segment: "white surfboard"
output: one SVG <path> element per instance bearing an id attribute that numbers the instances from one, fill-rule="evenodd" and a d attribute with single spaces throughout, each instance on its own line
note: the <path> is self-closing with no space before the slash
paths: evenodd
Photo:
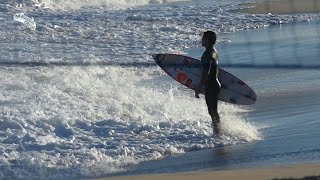
<path id="1" fill-rule="evenodd" d="M 157 64 L 170 76 L 177 81 L 189 88 L 194 90 L 199 83 L 201 78 L 202 66 L 201 61 L 193 58 L 181 55 L 171 54 L 154 54 L 153 57 Z M 238 78 L 231 74 L 219 68 L 218 78 L 221 84 L 221 90 L 218 97 L 220 101 L 228 102 L 233 104 L 246 105 L 250 105 L 256 103 L 257 96 L 255 92 L 244 82 Z M 201 91 L 202 94 L 204 94 L 204 87 Z"/>

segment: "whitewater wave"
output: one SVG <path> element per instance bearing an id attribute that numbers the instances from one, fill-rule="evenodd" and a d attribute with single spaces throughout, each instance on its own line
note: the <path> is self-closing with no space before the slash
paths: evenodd
<path id="1" fill-rule="evenodd" d="M 110 9 L 117 8 L 115 9 L 124 8 L 128 8 L 132 7 L 148 5 L 157 4 L 170 3 L 174 2 L 183 1 L 184 0 L 30 0 L 26 2 L 23 3 L 26 4 L 33 4 L 33 6 L 44 8 L 62 9 L 79 9 L 85 7 L 93 7 L 112 8 Z"/>

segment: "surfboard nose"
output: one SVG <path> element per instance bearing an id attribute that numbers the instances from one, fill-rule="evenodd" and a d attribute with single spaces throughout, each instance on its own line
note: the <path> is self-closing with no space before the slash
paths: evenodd
<path id="1" fill-rule="evenodd" d="M 156 63 L 160 66 L 162 66 L 160 65 L 164 62 L 162 61 L 165 61 L 166 57 L 166 54 L 153 54 L 152 56 Z"/>
<path id="2" fill-rule="evenodd" d="M 158 54 L 153 54 L 152 57 L 156 62 L 158 55 Z"/>

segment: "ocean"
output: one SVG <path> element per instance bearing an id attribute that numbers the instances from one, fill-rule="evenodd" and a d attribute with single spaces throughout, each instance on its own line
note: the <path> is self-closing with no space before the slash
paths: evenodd
<path id="1" fill-rule="evenodd" d="M 7 0 L 0 3 L 0 83 L 0 179 L 79 179 L 122 175 L 258 167 L 316 161 L 320 161 L 319 126 L 320 89 L 319 70 L 319 14 L 264 15 L 239 13 L 245 0 L 212 1 L 198 0 L 191 1 L 125 0 L 62 1 L 58 0 Z M 211 124 L 203 96 L 199 99 L 194 98 L 194 93 L 173 80 L 157 67 L 151 56 L 155 53 L 177 53 L 199 58 L 203 50 L 200 45 L 201 33 L 206 30 L 215 30 L 218 34 L 217 50 L 220 56 L 220 66 L 243 80 L 255 90 L 258 96 L 257 104 L 250 106 L 238 106 L 220 102 L 219 107 L 223 136 L 217 139 L 212 136 Z"/>

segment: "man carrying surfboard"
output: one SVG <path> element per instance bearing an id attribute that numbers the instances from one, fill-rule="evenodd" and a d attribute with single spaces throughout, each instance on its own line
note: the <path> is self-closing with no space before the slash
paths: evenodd
<path id="1" fill-rule="evenodd" d="M 214 45 L 216 41 L 217 36 L 215 32 L 211 31 L 207 31 L 203 33 L 202 42 L 202 46 L 206 48 L 206 49 L 201 58 L 201 61 L 203 68 L 201 75 L 201 79 L 200 82 L 195 90 L 195 97 L 198 98 L 200 93 L 203 86 L 205 86 L 205 98 L 209 113 L 211 117 L 212 121 L 212 126 L 214 134 L 218 135 L 220 134 L 220 130 L 219 126 L 220 122 L 220 117 L 217 110 L 218 102 L 218 95 L 220 91 L 221 86 L 218 77 L 218 55 Z"/>

